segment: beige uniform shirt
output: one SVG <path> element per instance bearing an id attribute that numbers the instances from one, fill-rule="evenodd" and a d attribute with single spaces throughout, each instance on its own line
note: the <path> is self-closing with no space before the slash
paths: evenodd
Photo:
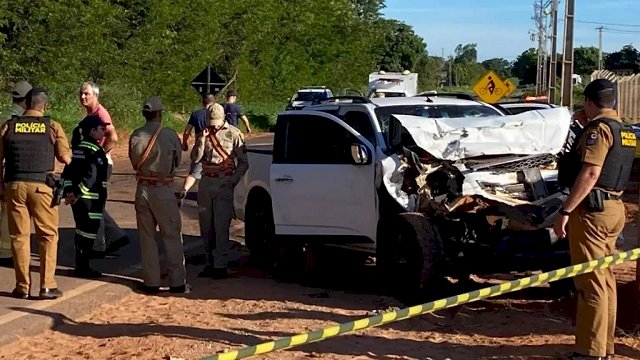
<path id="1" fill-rule="evenodd" d="M 182 153 L 180 140 L 176 131 L 169 128 L 163 128 L 160 132 L 147 158 L 137 171 L 139 176 L 160 179 L 158 180 L 172 178 L 181 161 Z M 161 126 L 161 122 L 152 121 L 148 121 L 144 126 L 135 130 L 132 134 L 129 141 L 129 158 L 135 170 L 149 142 L 156 131 Z"/>
<path id="2" fill-rule="evenodd" d="M 202 162 L 203 171 L 202 172 L 203 176 L 212 177 L 225 177 L 230 176 L 233 184 L 238 184 L 249 168 L 244 137 L 239 129 L 225 122 L 223 126 L 216 132 L 210 132 L 208 136 L 202 136 L 197 139 L 196 144 L 192 150 L 191 155 L 191 160 L 196 163 Z"/>

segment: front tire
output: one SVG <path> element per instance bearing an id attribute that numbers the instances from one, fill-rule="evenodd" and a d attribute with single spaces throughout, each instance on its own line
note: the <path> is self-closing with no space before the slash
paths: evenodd
<path id="1" fill-rule="evenodd" d="M 252 262 L 261 267 L 271 269 L 277 261 L 279 248 L 276 241 L 275 228 L 271 200 L 267 197 L 258 197 L 250 200 L 246 207 L 245 226 L 245 243 L 250 253 L 250 257 Z"/>
<path id="2" fill-rule="evenodd" d="M 391 222 L 385 232 L 387 234 L 379 245 L 377 259 L 385 280 L 393 294 L 401 300 L 411 302 L 422 299 L 427 289 L 443 280 L 443 258 L 442 241 L 435 226 L 429 220 L 426 216 L 420 213 L 404 213 L 399 215 Z"/>

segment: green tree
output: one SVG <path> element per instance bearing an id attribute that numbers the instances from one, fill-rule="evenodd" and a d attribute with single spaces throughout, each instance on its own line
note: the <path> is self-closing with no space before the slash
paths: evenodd
<path id="1" fill-rule="evenodd" d="M 625 45 L 620 51 L 611 53 L 606 57 L 605 64 L 606 69 L 613 70 L 631 70 L 635 73 L 640 72 L 640 52 L 631 45 Z"/>
<path id="2" fill-rule="evenodd" d="M 473 64 L 477 63 L 477 44 L 473 43 L 469 44 L 464 45 L 460 44 L 456 47 L 455 52 L 454 63 Z"/>
<path id="3" fill-rule="evenodd" d="M 500 58 L 493 58 L 484 61 L 481 63 L 484 69 L 493 71 L 497 74 L 503 79 L 509 78 L 511 75 L 511 63 L 507 60 Z"/>
<path id="4" fill-rule="evenodd" d="M 381 55 L 378 64 L 380 70 L 391 71 L 401 71 L 406 70 L 415 71 L 416 66 L 423 56 L 426 56 L 426 45 L 421 37 L 417 36 L 411 26 L 395 20 L 384 20 L 379 24 L 384 35 L 383 42 L 379 44 Z"/>
<path id="5" fill-rule="evenodd" d="M 594 47 L 578 47 L 574 49 L 574 73 L 581 75 L 589 74 L 598 68 L 598 62 L 599 52 L 598 48 Z"/>
<path id="6" fill-rule="evenodd" d="M 517 77 L 520 81 L 520 83 L 526 85 L 535 84 L 536 80 L 537 66 L 537 49 L 531 48 L 518 55 L 518 56 L 512 67 L 512 74 Z"/>

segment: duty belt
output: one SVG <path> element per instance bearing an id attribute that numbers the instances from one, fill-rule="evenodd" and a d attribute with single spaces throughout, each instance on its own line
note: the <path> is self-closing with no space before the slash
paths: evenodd
<path id="1" fill-rule="evenodd" d="M 594 189 L 591 191 L 598 191 L 601 193 L 603 201 L 604 200 L 618 200 L 622 199 L 622 196 L 620 195 L 616 195 L 600 189 Z"/>
<path id="2" fill-rule="evenodd" d="M 153 177 L 139 176 L 137 174 L 136 178 L 138 182 L 138 183 L 143 184 L 154 186 L 160 185 L 165 186 L 169 186 L 173 184 L 173 177 L 169 178 L 157 178 Z"/>
<path id="3" fill-rule="evenodd" d="M 214 178 L 225 177 L 233 175 L 235 168 L 235 163 L 229 159 L 228 159 L 220 163 L 216 164 L 208 162 L 203 163 L 202 175 L 208 177 Z"/>

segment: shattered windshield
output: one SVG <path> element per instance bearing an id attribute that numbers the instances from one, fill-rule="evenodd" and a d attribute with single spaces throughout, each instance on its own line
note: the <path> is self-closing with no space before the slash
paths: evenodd
<path id="1" fill-rule="evenodd" d="M 476 117 L 501 116 L 503 115 L 497 110 L 488 106 L 478 105 L 400 105 L 394 106 L 379 107 L 374 110 L 381 129 L 384 134 L 386 140 L 389 126 L 389 119 L 392 114 L 399 115 L 408 115 L 425 117 L 430 118 L 453 118 Z"/>

